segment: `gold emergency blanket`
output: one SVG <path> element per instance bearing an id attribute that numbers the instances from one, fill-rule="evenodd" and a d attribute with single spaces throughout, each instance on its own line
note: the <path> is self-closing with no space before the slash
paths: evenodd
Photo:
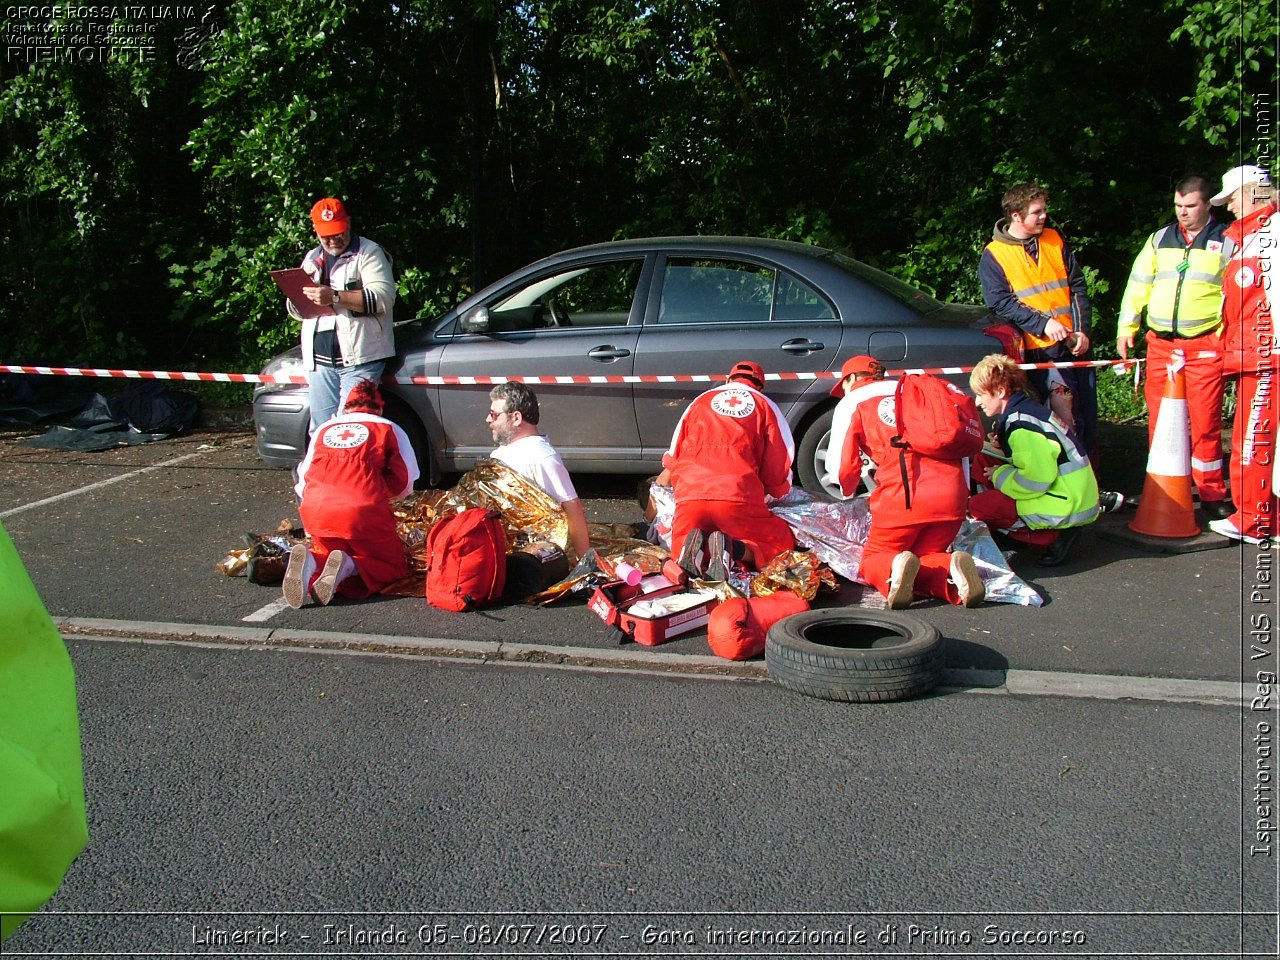
<path id="1" fill-rule="evenodd" d="M 809 601 L 813 601 L 822 588 L 838 593 L 840 588 L 833 572 L 812 553 L 803 551 L 786 551 L 771 561 L 750 581 L 751 596 L 767 596 L 783 590 L 791 592 Z"/>
<path id="2" fill-rule="evenodd" d="M 416 492 L 392 503 L 397 521 L 397 531 L 408 552 L 411 570 L 421 577 L 426 571 L 426 541 L 431 526 L 439 519 L 471 508 L 492 509 L 500 512 L 509 551 L 538 542 L 551 542 L 564 552 L 569 544 L 568 520 L 560 506 L 542 490 L 502 463 L 485 459 L 463 476 L 455 487 L 447 491 L 435 490 Z"/>

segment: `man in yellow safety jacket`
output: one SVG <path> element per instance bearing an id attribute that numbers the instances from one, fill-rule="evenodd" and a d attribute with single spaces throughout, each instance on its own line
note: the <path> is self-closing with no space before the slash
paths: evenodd
<path id="1" fill-rule="evenodd" d="M 1234 506 L 1226 499 L 1222 439 L 1223 366 L 1222 319 L 1223 294 L 1222 279 L 1237 245 L 1226 236 L 1226 226 L 1213 220 L 1209 206 L 1214 187 L 1204 176 L 1186 176 L 1175 188 L 1174 200 L 1177 220 L 1156 231 L 1144 243 L 1134 263 L 1124 293 L 1117 330 L 1117 352 L 1127 360 L 1133 353 L 1136 336 L 1145 312 L 1147 362 L 1145 396 L 1149 414 L 1149 440 L 1154 437 L 1156 421 L 1167 380 L 1167 365 L 1175 349 L 1185 354 L 1185 391 L 1190 418 L 1191 470 L 1204 512 L 1213 519 L 1231 515 Z"/>
<path id="2" fill-rule="evenodd" d="M 1025 362 L 1089 360 L 1091 325 L 1091 307 L 1083 274 L 1068 244 L 1057 230 L 1046 226 L 1048 191 L 1036 184 L 1024 183 L 1011 187 L 1001 199 L 1005 217 L 996 223 L 992 239 L 983 250 L 978 270 L 985 304 L 997 316 L 1022 330 L 1022 349 Z M 1092 368 L 1030 371 L 1031 384 L 1092 456 L 1096 448 L 1096 377 Z M 1070 396 L 1070 406 L 1058 402 Z"/>

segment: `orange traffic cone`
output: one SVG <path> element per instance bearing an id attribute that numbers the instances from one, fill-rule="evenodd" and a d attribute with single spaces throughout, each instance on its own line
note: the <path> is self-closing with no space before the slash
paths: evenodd
<path id="1" fill-rule="evenodd" d="M 1190 428 L 1184 376 L 1185 357 L 1181 351 L 1173 351 L 1168 367 L 1166 387 L 1159 407 L 1149 455 L 1143 492 L 1136 517 L 1128 526 L 1131 531 L 1148 536 L 1166 538 L 1190 538 L 1202 533 L 1195 520 L 1191 485 Z"/>

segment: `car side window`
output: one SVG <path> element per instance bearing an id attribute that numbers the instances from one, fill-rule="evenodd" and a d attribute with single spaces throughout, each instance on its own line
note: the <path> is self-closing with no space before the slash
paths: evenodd
<path id="1" fill-rule="evenodd" d="M 769 320 L 774 273 L 770 268 L 740 262 L 704 259 L 670 258 L 665 268 L 661 303 L 658 316 L 658 323 L 723 322 L 764 321 Z"/>
<path id="2" fill-rule="evenodd" d="M 828 300 L 807 284 L 794 276 L 779 270 L 775 288 L 774 305 L 774 319 L 782 321 L 831 320 L 837 318 L 834 309 Z"/>
<path id="3" fill-rule="evenodd" d="M 577 267 L 539 278 L 505 297 L 490 308 L 490 332 L 520 331 L 560 327 L 576 328 L 627 325 L 643 262 L 636 258 Z"/>
<path id="4" fill-rule="evenodd" d="M 735 323 L 821 319 L 834 319 L 835 313 L 829 302 L 801 280 L 785 272 L 756 264 L 735 261 L 683 258 L 670 258 L 665 268 L 658 322 L 665 324 L 705 322 Z"/>

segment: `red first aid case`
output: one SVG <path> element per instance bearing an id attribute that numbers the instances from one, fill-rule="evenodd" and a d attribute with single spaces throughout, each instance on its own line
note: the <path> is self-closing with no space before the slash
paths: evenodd
<path id="1" fill-rule="evenodd" d="M 633 586 L 619 580 L 596 588 L 588 604 L 589 608 L 606 623 L 618 629 L 628 638 L 640 644 L 652 646 L 706 626 L 712 609 L 720 603 L 720 598 L 711 592 L 690 607 L 672 613 L 649 617 L 634 614 L 632 610 L 638 603 L 672 597 L 689 592 L 686 586 L 668 583 L 664 578 L 653 576 Z"/>

